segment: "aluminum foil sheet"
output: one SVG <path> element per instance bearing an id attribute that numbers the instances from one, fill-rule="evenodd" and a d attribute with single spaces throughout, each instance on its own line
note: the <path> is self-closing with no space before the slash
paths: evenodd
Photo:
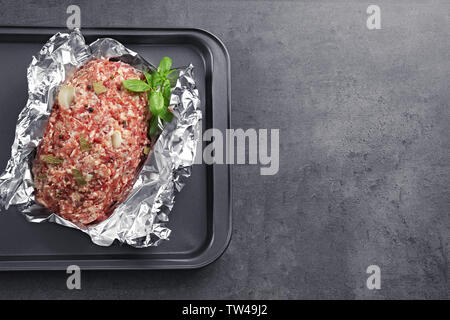
<path id="1" fill-rule="evenodd" d="M 108 219 L 92 226 L 80 227 L 62 218 L 35 202 L 31 167 L 37 148 L 42 138 L 58 86 L 78 68 L 91 59 L 100 57 L 118 59 L 131 65 L 140 70 L 153 70 L 154 66 L 146 61 L 140 56 L 117 41 L 109 38 L 101 38 L 88 46 L 79 30 L 68 33 L 59 33 L 50 38 L 37 55 L 33 57 L 27 72 L 29 100 L 18 118 L 14 142 L 12 146 L 11 157 L 4 172 L 0 177 L 0 206 L 5 209 L 16 205 L 31 223 L 47 221 L 78 229 L 88 234 L 96 245 L 109 246 L 116 240 L 138 248 L 158 245 L 161 241 L 169 238 L 171 230 L 166 226 L 169 214 L 173 207 L 176 194 L 181 190 L 190 174 L 200 136 L 201 115 L 199 95 L 193 76 L 193 65 L 178 69 L 179 77 L 172 91 L 171 102 L 175 116 L 172 122 L 165 126 L 154 147 L 150 156 L 144 164 L 127 199 L 117 207 Z"/>

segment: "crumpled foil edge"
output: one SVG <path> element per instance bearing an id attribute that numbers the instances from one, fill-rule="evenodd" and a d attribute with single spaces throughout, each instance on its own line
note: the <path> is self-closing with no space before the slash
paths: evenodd
<path id="1" fill-rule="evenodd" d="M 0 207 L 7 209 L 11 206 L 17 206 L 30 222 L 40 222 L 47 221 L 78 229 L 88 234 L 96 245 L 109 246 L 116 240 L 138 248 L 158 245 L 161 241 L 169 238 L 171 231 L 167 226 L 169 214 L 173 207 L 176 194 L 182 189 L 191 173 L 200 136 L 202 114 L 200 108 L 199 95 L 193 75 L 193 65 L 178 69 L 179 77 L 172 91 L 171 104 L 173 108 L 174 120 L 165 126 L 154 146 L 149 157 L 143 166 L 127 199 L 117 207 L 108 219 L 92 226 L 79 226 L 51 212 L 35 202 L 33 181 L 31 168 L 36 149 L 42 138 L 58 86 L 78 68 L 93 58 L 117 58 L 141 70 L 155 70 L 153 66 L 135 52 L 113 39 L 103 38 L 87 45 L 80 31 L 76 29 L 70 33 L 58 33 L 51 37 L 32 61 L 27 71 L 29 100 L 19 115 L 16 127 L 15 139 L 11 149 L 11 157 L 4 172 L 0 177 Z"/>

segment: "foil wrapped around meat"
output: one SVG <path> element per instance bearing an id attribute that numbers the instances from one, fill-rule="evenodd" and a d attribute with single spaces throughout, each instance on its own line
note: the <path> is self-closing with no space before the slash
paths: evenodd
<path id="1" fill-rule="evenodd" d="M 190 174 L 190 170 L 196 156 L 197 144 L 200 138 L 201 115 L 199 94 L 193 76 L 193 65 L 177 69 L 179 75 L 176 85 L 172 90 L 171 103 L 174 115 L 173 121 L 165 126 L 153 147 L 150 155 L 143 164 L 126 199 L 117 206 L 110 216 L 101 222 L 88 225 L 76 224 L 63 218 L 64 214 L 57 215 L 38 203 L 35 198 L 36 193 L 32 167 L 36 157 L 37 149 L 44 135 L 59 86 L 70 77 L 82 66 L 95 59 L 107 59 L 124 62 L 141 71 L 152 71 L 155 67 L 140 56 L 114 39 L 104 38 L 87 45 L 80 31 L 76 29 L 70 33 L 59 33 L 50 38 L 37 55 L 33 57 L 27 72 L 29 101 L 21 112 L 17 123 L 15 139 L 11 151 L 11 157 L 4 172 L 0 177 L 0 206 L 7 209 L 11 206 L 17 206 L 30 222 L 39 222 L 48 221 L 78 229 L 88 234 L 96 245 L 110 246 L 115 240 L 136 247 L 156 246 L 163 240 L 167 240 L 171 232 L 167 226 L 168 216 L 173 207 L 176 194 L 181 190 Z"/>

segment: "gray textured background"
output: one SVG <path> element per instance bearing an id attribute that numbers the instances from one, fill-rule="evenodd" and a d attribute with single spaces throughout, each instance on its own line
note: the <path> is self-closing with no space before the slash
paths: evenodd
<path id="1" fill-rule="evenodd" d="M 207 29 L 221 38 L 230 51 L 232 75 L 232 127 L 237 128 L 280 128 L 280 170 L 277 176 L 259 176 L 258 166 L 235 166 L 234 171 L 234 229 L 232 242 L 221 259 L 204 269 L 191 271 L 83 272 L 82 291 L 75 292 L 66 290 L 64 272 L 30 272 L 0 273 L 0 298 L 354 298 L 449 298 L 450 176 L 448 161 L 450 157 L 449 85 L 450 57 L 450 4 L 446 1 L 166 1 L 128 1 L 0 1 L 0 25 L 65 26 L 67 4 L 79 4 L 82 11 L 82 25 L 86 27 L 197 27 Z M 371 264 L 378 264 L 382 270 L 382 290 L 370 291 L 365 288 L 365 268 Z M 382 30 L 370 31 L 366 28 L 366 7 L 373 3 L 380 5 L 382 13 Z"/>

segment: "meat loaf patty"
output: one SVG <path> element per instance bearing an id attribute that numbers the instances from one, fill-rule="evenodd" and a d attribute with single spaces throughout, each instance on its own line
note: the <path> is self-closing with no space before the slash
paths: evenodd
<path id="1" fill-rule="evenodd" d="M 56 102 L 51 112 L 43 138 L 39 146 L 33 168 L 36 201 L 62 217 L 75 223 L 85 225 L 99 222 L 107 218 L 118 203 L 122 202 L 132 187 L 139 167 L 149 150 L 148 127 L 149 114 L 146 95 L 133 93 L 123 88 L 122 81 L 126 79 L 143 79 L 141 72 L 124 63 L 100 59 L 91 61 L 76 71 L 72 77 L 64 82 L 59 88 Z"/>

